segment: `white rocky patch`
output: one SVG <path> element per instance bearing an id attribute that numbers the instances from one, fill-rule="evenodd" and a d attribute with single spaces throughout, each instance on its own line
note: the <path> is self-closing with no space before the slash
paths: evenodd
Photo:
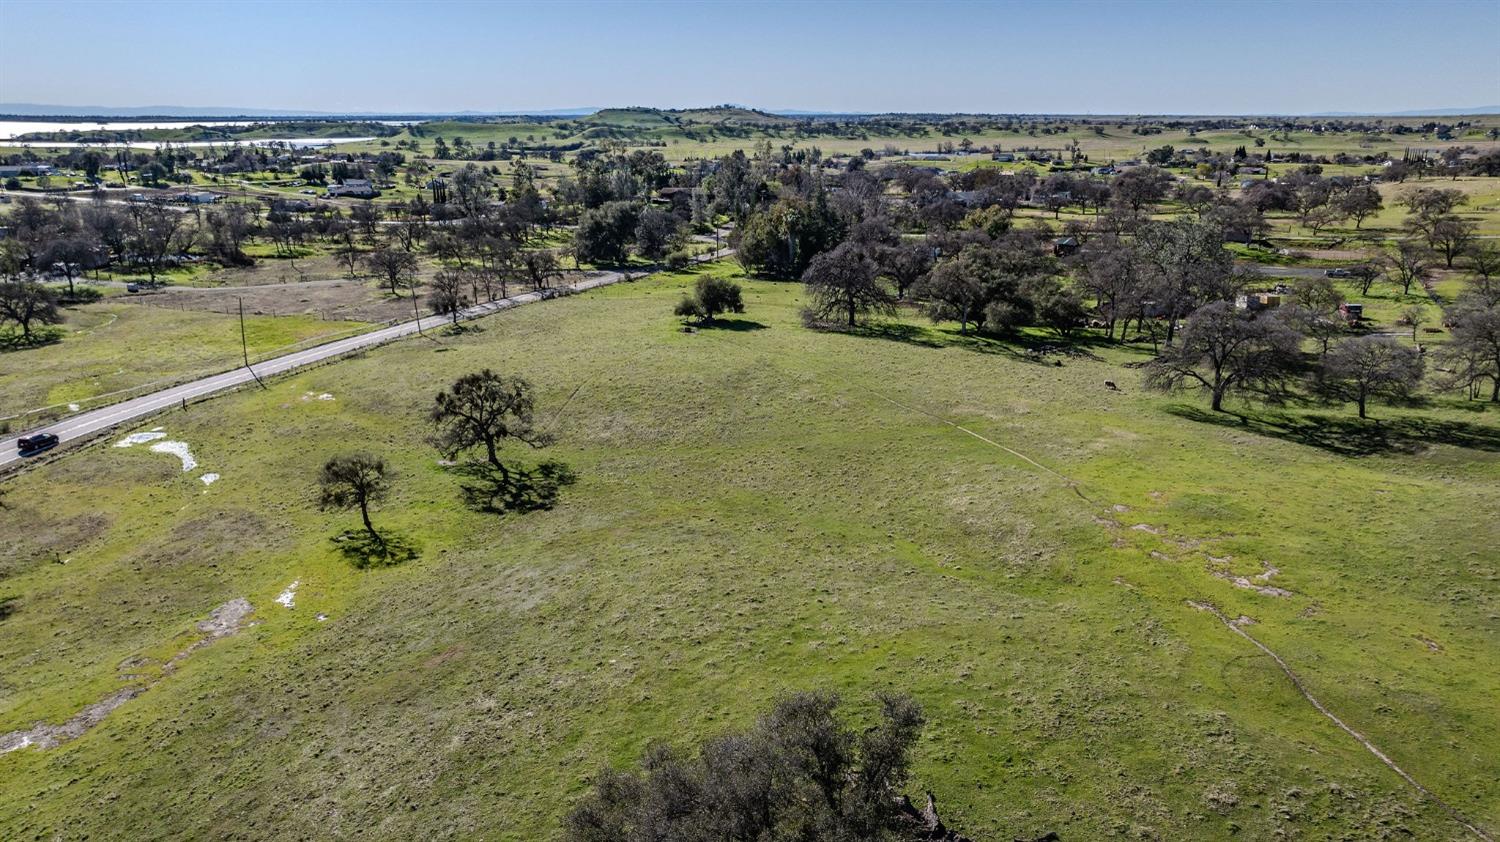
<path id="1" fill-rule="evenodd" d="M 294 607 L 295 593 L 300 583 L 300 580 L 294 580 L 287 588 L 276 597 L 274 601 L 289 609 Z"/>
<path id="2" fill-rule="evenodd" d="M 209 472 L 204 474 L 199 477 L 200 481 L 206 486 L 212 484 L 220 478 L 218 473 Z"/>
<path id="3" fill-rule="evenodd" d="M 161 428 L 157 428 L 151 431 L 136 433 L 126 436 L 115 444 L 116 447 L 127 448 L 139 444 L 143 444 L 160 439 L 165 438 L 166 433 L 161 431 Z"/>
<path id="4" fill-rule="evenodd" d="M 163 441 L 153 445 L 149 448 L 154 452 L 171 454 L 178 457 L 182 464 L 182 471 L 186 472 L 194 469 L 198 464 L 187 443 L 179 441 Z"/>

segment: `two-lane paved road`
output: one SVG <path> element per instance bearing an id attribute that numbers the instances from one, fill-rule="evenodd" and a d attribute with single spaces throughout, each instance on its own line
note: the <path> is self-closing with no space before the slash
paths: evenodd
<path id="1" fill-rule="evenodd" d="M 252 382 L 256 375 L 265 378 L 415 334 L 422 330 L 438 330 L 451 322 L 447 316 L 431 315 L 256 363 L 249 369 L 243 367 L 65 418 L 49 426 L 27 431 L 21 435 L 48 432 L 57 435 L 62 442 L 85 437 L 183 403 Z M 543 293 L 531 292 L 470 307 L 462 312 L 461 319 L 473 319 L 543 299 Z M 627 278 L 622 272 L 607 272 L 573 284 L 566 289 L 577 292 L 612 284 Z M 0 473 L 22 461 L 17 451 L 17 435 L 0 439 Z M 726 249 L 703 259 L 717 259 L 729 253 Z"/>

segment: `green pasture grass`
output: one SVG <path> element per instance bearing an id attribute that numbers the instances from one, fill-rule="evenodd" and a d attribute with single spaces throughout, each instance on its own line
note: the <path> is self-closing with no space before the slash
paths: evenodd
<path id="1" fill-rule="evenodd" d="M 745 283 L 746 313 L 688 334 L 669 310 L 696 275 L 669 274 L 505 313 L 460 334 L 413 339 L 142 422 L 190 445 L 201 467 L 185 474 L 173 456 L 109 446 L 131 429 L 6 482 L 8 508 L 0 511 L 0 594 L 14 597 L 0 626 L 0 731 L 64 719 L 122 685 L 154 679 L 215 605 L 247 596 L 257 624 L 198 651 L 83 737 L 53 750 L 0 755 L 0 836 L 559 838 L 559 820 L 602 764 L 631 762 L 654 739 L 685 746 L 749 721 L 780 692 L 830 687 L 868 717 L 875 690 L 911 691 L 929 716 L 909 791 L 935 790 L 949 824 L 978 839 L 1058 831 L 1065 839 L 1246 837 L 1467 839 L 1465 831 L 1309 706 L 1268 659 L 1188 600 L 1212 602 L 1281 654 L 1325 704 L 1453 806 L 1492 828 L 1500 823 L 1500 606 L 1499 593 L 1500 424 L 1493 406 L 1438 398 L 1425 407 L 1373 407 L 1374 421 L 1358 422 L 1350 408 L 1234 406 L 1243 416 L 1207 413 L 1204 401 L 1144 393 L 1132 351 L 1101 344 L 1036 361 L 1017 344 L 966 336 L 906 316 L 850 335 L 803 328 L 801 286 L 744 280 L 728 262 L 709 269 Z M 496 517 L 464 508 L 455 478 L 426 442 L 425 412 L 440 385 L 484 367 L 529 377 L 556 447 L 507 453 L 518 465 L 558 458 L 579 474 L 553 510 Z M 392 499 L 374 509 L 375 524 L 421 545 L 421 557 L 396 568 L 357 572 L 329 541 L 358 516 L 316 511 L 314 473 L 327 456 L 353 449 L 383 454 L 398 474 Z M 1287 598 L 1237 588 L 1211 571 L 1260 574 L 1269 563 Z M 294 609 L 272 600 L 297 580 Z"/>
<path id="2" fill-rule="evenodd" d="M 86 402 L 93 398 L 159 381 L 166 385 L 193 375 L 203 375 L 235 367 L 242 358 L 238 315 L 156 308 L 140 304 L 106 300 L 65 310 L 66 320 L 60 327 L 61 340 L 53 344 L 0 353 L 0 416 L 51 405 Z M 302 315 L 277 317 L 246 315 L 245 339 L 252 357 L 320 336 L 345 335 L 368 325 L 351 322 L 325 321 Z"/>

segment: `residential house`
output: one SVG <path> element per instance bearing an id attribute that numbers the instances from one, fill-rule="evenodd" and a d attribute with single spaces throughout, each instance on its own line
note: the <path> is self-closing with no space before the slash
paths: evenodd
<path id="1" fill-rule="evenodd" d="M 7 165 L 0 165 L 0 178 L 7 178 L 21 176 L 51 176 L 56 172 L 51 165 L 35 162 L 30 162 L 21 164 Z"/>
<path id="2" fill-rule="evenodd" d="M 359 198 L 372 198 L 380 195 L 371 181 L 367 179 L 347 179 L 340 184 L 331 185 L 327 189 L 327 196 L 347 196 Z"/>

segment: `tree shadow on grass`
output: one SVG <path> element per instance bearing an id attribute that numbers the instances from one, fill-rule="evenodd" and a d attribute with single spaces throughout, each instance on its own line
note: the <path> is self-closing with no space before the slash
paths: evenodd
<path id="1" fill-rule="evenodd" d="M 60 342 L 64 334 L 63 330 L 56 328 L 40 328 L 32 331 L 31 336 L 27 337 L 17 331 L 0 331 L 0 353 L 28 350 L 46 346 Z"/>
<path id="2" fill-rule="evenodd" d="M 766 324 L 757 321 L 746 319 L 729 319 L 717 318 L 707 322 L 692 322 L 690 326 L 697 330 L 720 330 L 741 332 L 762 330 L 768 328 Z"/>
<path id="3" fill-rule="evenodd" d="M 921 347 L 934 348 L 941 348 L 945 344 L 928 335 L 929 331 L 921 326 L 898 322 L 864 324 L 851 328 L 843 328 L 842 332 L 852 336 L 905 343 Z M 828 328 L 833 331 L 839 328 Z"/>
<path id="4" fill-rule="evenodd" d="M 495 514 L 518 513 L 549 509 L 554 506 L 562 488 L 575 483 L 578 477 L 566 464 L 548 460 L 532 468 L 513 468 L 502 472 L 487 463 L 477 462 L 454 466 L 450 469 L 467 480 L 460 485 L 464 503 L 476 511 Z"/>
<path id="5" fill-rule="evenodd" d="M 1061 365 L 1064 358 L 1100 359 L 1091 349 L 1102 346 L 1131 351 L 1128 347 L 1091 334 L 1078 334 L 1067 338 L 1026 333 L 1004 336 L 976 331 L 964 333 L 950 327 L 927 327 L 906 322 L 875 322 L 852 327 L 820 324 L 820 329 L 863 338 L 898 342 L 924 348 L 957 348 L 977 353 L 1003 356 L 1016 361 L 1051 366 Z"/>
<path id="6" fill-rule="evenodd" d="M 1175 405 L 1167 409 L 1168 413 L 1193 421 L 1240 430 L 1293 442 L 1345 456 L 1366 456 L 1387 453 L 1416 453 L 1429 446 L 1440 444 L 1491 452 L 1500 452 L 1500 429 L 1466 422 L 1406 417 L 1365 419 L 1270 412 L 1252 416 L 1233 413 L 1218 413 L 1195 406 Z"/>
<path id="7" fill-rule="evenodd" d="M 365 530 L 347 530 L 332 539 L 345 559 L 358 569 L 370 569 L 394 566 L 418 558 L 421 549 L 405 537 L 394 533 L 381 533 L 378 539 Z"/>

